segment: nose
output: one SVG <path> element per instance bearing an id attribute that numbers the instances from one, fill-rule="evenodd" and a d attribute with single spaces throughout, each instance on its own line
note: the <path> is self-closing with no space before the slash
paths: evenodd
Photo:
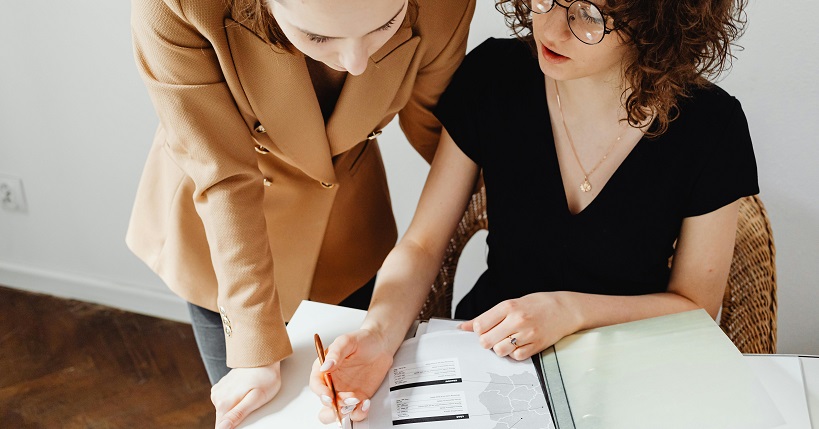
<path id="1" fill-rule="evenodd" d="M 340 65 L 344 67 L 347 71 L 349 73 L 353 75 L 361 75 L 366 70 L 369 60 L 369 54 L 366 44 L 360 40 L 353 40 L 344 48 L 340 54 Z"/>
<path id="2" fill-rule="evenodd" d="M 568 23 L 566 9 L 562 8 L 558 2 L 548 13 L 537 15 L 535 17 L 540 19 L 540 33 L 550 40 L 558 40 L 563 41 L 573 37 Z"/>

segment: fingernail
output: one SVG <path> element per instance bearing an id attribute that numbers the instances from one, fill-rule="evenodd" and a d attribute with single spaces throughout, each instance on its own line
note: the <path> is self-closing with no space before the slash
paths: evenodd
<path id="1" fill-rule="evenodd" d="M 321 401 L 326 404 L 330 404 L 332 401 L 330 397 L 326 395 L 321 395 Z"/>
<path id="2" fill-rule="evenodd" d="M 356 398 L 352 397 L 344 400 L 344 403 L 347 405 L 355 405 L 359 403 L 360 401 Z"/>
<path id="3" fill-rule="evenodd" d="M 231 428 L 231 424 L 230 421 L 224 420 L 217 426 L 217 429 L 229 429 Z"/>
<path id="4" fill-rule="evenodd" d="M 342 428 L 345 429 L 352 429 L 352 426 L 350 416 L 345 416 L 342 421 Z"/>
<path id="5" fill-rule="evenodd" d="M 329 370 L 335 363 L 335 361 L 331 359 L 327 359 L 321 366 L 319 370 L 323 372 Z"/>
<path id="6" fill-rule="evenodd" d="M 365 412 L 369 409 L 370 405 L 371 404 L 369 399 L 368 399 L 364 401 L 362 405 L 361 410 Z"/>
<path id="7" fill-rule="evenodd" d="M 342 414 L 348 414 L 352 412 L 355 409 L 356 405 L 347 405 L 343 407 L 340 410 Z"/>

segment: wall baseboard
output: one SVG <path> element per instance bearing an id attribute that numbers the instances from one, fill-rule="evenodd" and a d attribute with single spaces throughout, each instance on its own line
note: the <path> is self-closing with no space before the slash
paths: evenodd
<path id="1" fill-rule="evenodd" d="M 31 267 L 0 261 L 0 285 L 16 289 L 45 294 L 58 297 L 84 301 L 160 318 L 189 323 L 189 317 L 185 302 L 168 290 L 165 292 L 134 285 L 121 284 L 100 279 Z"/>

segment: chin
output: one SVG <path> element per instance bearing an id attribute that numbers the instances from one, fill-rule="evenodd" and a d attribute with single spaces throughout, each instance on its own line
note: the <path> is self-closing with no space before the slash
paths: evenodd
<path id="1" fill-rule="evenodd" d="M 541 71 L 545 76 L 559 81 L 566 80 L 567 75 L 564 70 L 563 74 L 560 70 L 552 64 L 545 61 L 541 58 L 538 58 L 539 67 Z"/>

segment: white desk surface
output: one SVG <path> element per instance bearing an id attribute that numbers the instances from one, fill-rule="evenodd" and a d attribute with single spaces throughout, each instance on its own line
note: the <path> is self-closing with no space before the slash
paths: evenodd
<path id="1" fill-rule="evenodd" d="M 294 353 L 282 363 L 283 387 L 273 400 L 250 415 L 239 428 L 244 429 L 266 429 L 284 427 L 298 427 L 302 429 L 327 429 L 336 425 L 323 425 L 317 420 L 317 415 L 322 406 L 307 384 L 313 362 L 316 358 L 312 334 L 319 333 L 326 348 L 339 335 L 355 330 L 359 327 L 366 313 L 363 311 L 307 301 L 303 301 L 287 327 Z M 788 423 L 775 429 L 810 429 L 810 414 L 816 422 L 812 429 L 819 429 L 819 357 L 802 357 L 795 355 L 745 355 L 747 360 L 773 398 Z"/>
<path id="2" fill-rule="evenodd" d="M 318 429 L 333 428 L 337 425 L 324 425 L 316 418 L 322 406 L 318 398 L 307 386 L 313 362 L 317 358 L 313 337 L 315 333 L 319 334 L 326 349 L 335 338 L 343 334 L 357 329 L 364 319 L 365 311 L 306 301 L 302 302 L 288 325 L 287 329 L 294 351 L 293 355 L 283 361 L 281 367 L 283 382 L 281 390 L 273 400 L 247 417 L 239 429 L 297 428 L 302 429 Z"/>

